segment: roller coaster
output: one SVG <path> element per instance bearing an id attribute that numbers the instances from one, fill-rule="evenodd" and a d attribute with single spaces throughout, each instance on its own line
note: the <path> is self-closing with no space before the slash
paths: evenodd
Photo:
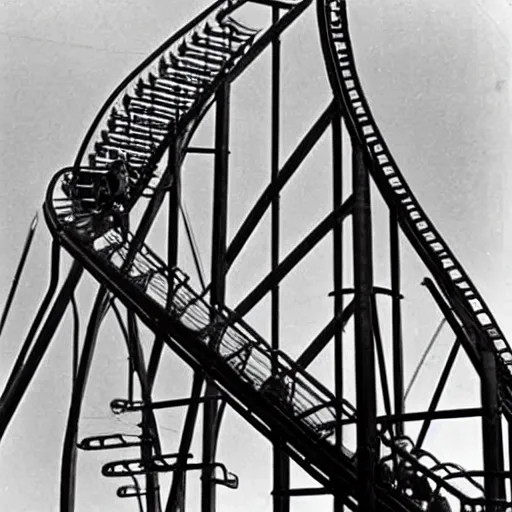
<path id="1" fill-rule="evenodd" d="M 290 512 L 294 497 L 332 496 L 334 510 L 464 512 L 512 510 L 512 350 L 486 303 L 414 195 L 376 124 L 357 73 L 344 0 L 218 0 L 166 41 L 128 75 L 105 102 L 83 140 L 73 164 L 56 173 L 48 187 L 42 210 L 53 240 L 50 282 L 0 397 L 0 439 L 8 443 L 9 426 L 68 309 L 73 312 L 73 382 L 61 459 L 60 510 L 75 511 L 78 458 L 95 451 L 110 457 L 98 470 L 106 478 L 130 480 L 117 489 L 117 498 L 133 502 L 134 510 L 177 512 L 186 510 L 187 474 L 200 471 L 201 512 L 216 511 L 218 486 L 237 491 L 239 477 L 216 454 L 224 413 L 231 409 L 272 446 L 273 512 Z M 269 181 L 229 239 L 230 177 L 238 171 L 230 165 L 231 95 L 238 79 L 266 50 L 271 56 L 271 160 Z M 405 406 L 400 240 L 408 241 L 425 270 L 424 291 L 454 336 L 451 350 L 426 410 L 410 412 Z M 327 105 L 285 161 L 280 165 L 280 109 L 281 37 L 315 5 L 318 32 L 330 89 Z M 80 437 L 80 420 L 95 349 L 108 314 L 118 323 L 128 358 L 126 396 L 107 398 L 113 415 L 137 414 L 137 434 L 114 432 Z M 285 350 L 280 336 L 284 298 L 280 287 L 311 252 L 330 239 L 329 321 L 297 357 Z M 281 254 L 280 201 L 293 177 L 330 127 L 331 135 L 327 150 L 332 163 L 329 212 L 283 258 Z M 187 159 L 212 157 L 211 237 L 209 241 L 210 277 L 205 276 L 193 230 L 183 206 Z M 475 417 L 481 423 L 482 465 L 467 469 L 424 448 L 432 422 Z M 236 305 L 227 302 L 231 270 L 247 250 L 266 217 L 270 243 L 270 269 Z M 460 349 L 466 353 L 480 385 L 480 407 L 439 409 L 440 400 Z M 372 186 L 383 200 L 388 217 L 389 285 L 374 284 Z M 166 352 L 184 361 L 193 373 L 191 396 L 161 400 L 154 397 L 155 382 L 165 371 Z M 84 313 L 74 297 L 85 271 L 99 284 L 82 341 L 79 337 L 79 319 Z M 182 432 L 171 437 L 172 452 L 166 452 L 158 411 L 184 409 Z M 355 403 L 347 399 L 346 373 L 352 365 L 342 363 L 347 344 L 353 341 Z M 244 9 L 255 5 L 270 12 L 267 27 L 252 27 L 244 20 Z M 194 146 L 196 131 L 205 124 L 211 111 L 214 115 L 213 146 Z M 258 331 L 249 314 L 264 300 L 268 300 L 268 335 Z M 3 329 L 35 229 L 34 221 L 0 325 Z M 326 380 L 313 375 L 312 364 L 329 350 L 333 370 Z M 317 486 L 294 488 L 291 484 L 291 464 L 297 464 Z M 192 267 L 184 269 L 180 243 L 189 241 Z M 198 462 L 190 453 L 194 434 L 201 436 L 202 454 Z M 73 259 L 65 279 L 61 279 L 61 248 Z M 350 142 L 350 173 L 342 156 L 344 141 Z M 407 435 L 409 422 L 422 422 L 418 436 Z M 347 232 L 351 241 L 352 262 L 344 258 Z M 393 360 L 390 379 L 386 356 Z"/>

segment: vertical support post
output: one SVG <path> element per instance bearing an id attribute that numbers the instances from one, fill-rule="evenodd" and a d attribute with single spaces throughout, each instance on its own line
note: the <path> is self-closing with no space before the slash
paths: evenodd
<path id="1" fill-rule="evenodd" d="M 394 414 L 401 415 L 404 411 L 404 386 L 403 353 L 401 315 L 400 290 L 400 261 L 399 228 L 396 210 L 391 209 L 389 218 L 390 240 L 391 292 L 392 290 L 392 328 L 393 350 L 393 373 L 394 403 Z M 403 421 L 397 421 L 396 426 L 396 433 L 398 436 L 403 435 L 404 431 Z"/>
<path id="2" fill-rule="evenodd" d="M 170 174 L 171 183 L 168 195 L 169 204 L 168 217 L 168 239 L 167 252 L 168 268 L 171 269 L 177 265 L 178 259 L 179 220 L 181 185 L 181 171 L 177 156 L 177 143 L 173 142 L 169 148 L 168 159 L 168 171 Z M 170 276 L 171 281 L 169 284 L 169 294 L 172 290 L 172 276 Z"/>
<path id="3" fill-rule="evenodd" d="M 186 484 L 186 470 L 182 468 L 187 462 L 187 456 L 190 450 L 199 410 L 201 391 L 203 384 L 203 377 L 200 372 L 196 372 L 193 379 L 191 394 L 192 401 L 188 408 L 183 427 L 177 462 L 182 467 L 173 472 L 173 478 L 165 511 L 168 512 L 184 512 L 185 508 Z"/>
<path id="4" fill-rule="evenodd" d="M 342 142 L 342 122 L 341 113 L 338 108 L 332 120 L 332 176 L 333 198 L 333 212 L 343 203 L 342 160 L 343 149 Z M 334 316 L 338 315 L 343 309 L 343 295 L 341 291 L 343 287 L 343 223 L 336 223 L 333 229 L 333 279 L 334 301 Z M 334 370 L 335 396 L 339 405 L 343 397 L 343 325 L 334 332 Z M 343 439 L 341 409 L 339 407 L 336 412 L 335 443 L 336 448 L 341 451 Z M 333 505 L 334 512 L 343 512 L 344 508 L 343 501 L 335 495 Z"/>
<path id="5" fill-rule="evenodd" d="M 179 221 L 181 194 L 181 172 L 180 163 L 178 160 L 178 144 L 175 131 L 170 136 L 171 143 L 168 152 L 168 158 L 167 171 L 169 175 L 168 209 L 167 260 L 167 268 L 169 269 L 166 307 L 169 308 L 172 300 L 173 288 L 174 286 L 172 269 L 177 265 L 178 260 Z M 150 357 L 147 371 L 149 392 L 152 390 L 156 376 L 164 344 L 164 341 L 161 336 L 156 336 Z"/>
<path id="6" fill-rule="evenodd" d="M 508 462 L 509 474 L 509 492 L 511 497 L 512 495 L 512 420 L 509 418 L 507 418 L 508 434 L 508 454 L 509 458 Z"/>
<path id="7" fill-rule="evenodd" d="M 176 142 L 173 142 L 169 148 L 168 159 L 168 166 L 172 181 L 168 196 L 168 222 L 167 259 L 169 274 L 167 306 L 172 299 L 174 284 L 172 269 L 178 264 L 179 219 L 181 194 L 181 171 L 177 157 L 177 149 Z M 173 473 L 173 478 L 166 507 L 166 512 L 183 512 L 185 508 L 185 489 L 186 479 L 184 470 L 178 470 Z M 162 338 L 156 336 L 148 368 L 148 377 L 151 388 L 153 386 L 164 342 Z M 177 464 L 186 464 L 186 455 L 189 450 L 191 438 L 185 430 L 181 440 Z M 188 425 L 192 416 L 192 432 L 196 417 L 191 410 L 194 406 L 190 406 L 185 421 L 185 429 Z"/>
<path id="8" fill-rule="evenodd" d="M 230 104 L 230 85 L 226 84 L 216 93 L 216 122 L 214 168 L 214 184 L 212 241 L 211 272 L 212 283 L 211 290 L 211 302 L 213 306 L 223 306 L 225 299 L 225 260 L 227 229 L 228 172 L 229 158 L 229 126 Z"/>
<path id="9" fill-rule="evenodd" d="M 106 288 L 101 286 L 97 294 L 89 321 L 76 376 L 73 385 L 72 395 L 66 427 L 61 462 L 60 505 L 61 512 L 73 512 L 75 508 L 76 474 L 77 466 L 77 442 L 79 419 L 86 387 L 97 338 L 103 315 L 109 307 Z"/>
<path id="10" fill-rule="evenodd" d="M 365 164 L 362 149 L 354 139 L 352 145 L 353 186 L 354 192 L 353 229 L 354 278 L 355 298 L 355 311 L 354 315 L 355 327 L 356 390 L 357 416 L 357 451 L 358 509 L 367 512 L 375 512 L 376 508 L 375 494 L 376 432 L 376 398 L 374 348 L 372 325 L 372 309 L 371 302 L 373 282 L 372 253 L 372 241 L 369 174 Z"/>
<path id="11" fill-rule="evenodd" d="M 482 361 L 481 394 L 482 407 L 483 411 L 482 418 L 482 430 L 484 469 L 486 473 L 484 480 L 485 495 L 489 499 L 505 499 L 505 488 L 503 478 L 491 473 L 503 470 L 503 447 L 502 432 L 497 369 L 495 356 L 492 350 L 485 346 L 480 349 Z M 489 511 L 496 512 L 498 509 L 494 507 L 488 507 Z"/>
<path id="12" fill-rule="evenodd" d="M 225 83 L 216 95 L 216 119 L 214 177 L 211 276 L 211 286 L 210 297 L 211 305 L 215 309 L 223 306 L 225 301 L 225 264 L 228 192 L 229 131 L 230 95 L 230 85 Z M 203 464 L 201 488 L 202 512 L 215 512 L 216 506 L 216 500 L 213 463 L 215 462 L 216 438 L 215 426 L 218 412 L 218 405 L 217 400 L 211 399 L 218 394 L 218 389 L 212 380 L 206 377 L 206 384 L 203 423 L 203 453 L 202 460 Z M 215 338 L 209 343 L 216 343 Z"/>
<path id="13" fill-rule="evenodd" d="M 170 185 L 168 195 L 168 203 L 167 268 L 169 269 L 168 280 L 168 287 L 166 303 L 166 307 L 169 308 L 172 300 L 174 284 L 174 275 L 172 269 L 178 264 L 179 234 L 179 222 L 181 194 L 181 168 L 178 159 L 178 143 L 176 139 L 176 134 L 175 129 L 170 136 L 170 146 L 168 152 L 168 156 L 167 171 L 169 174 Z M 161 336 L 156 336 L 151 353 L 148 365 L 148 381 L 149 393 L 152 390 L 163 350 L 164 342 Z"/>
<path id="14" fill-rule="evenodd" d="M 280 78 L 281 56 L 281 42 L 278 36 L 272 43 L 272 74 L 271 81 L 272 85 L 271 98 L 271 181 L 275 180 L 279 172 L 280 120 Z M 282 449 L 282 438 L 276 434 L 272 443 L 273 459 L 273 512 L 290 512 L 290 499 L 287 491 L 290 485 L 289 478 L 289 459 Z M 272 200 L 271 207 L 271 270 L 274 271 L 279 266 L 280 224 L 280 198 L 277 194 Z M 274 350 L 278 350 L 280 345 L 280 300 L 279 285 L 275 284 L 271 290 L 271 345 Z M 272 24 L 274 25 L 278 22 L 280 15 L 280 7 L 272 7 Z"/>
<path id="15" fill-rule="evenodd" d="M 145 404 L 151 406 L 151 392 L 148 382 L 144 359 L 141 347 L 137 325 L 136 316 L 132 311 L 128 310 L 127 314 L 128 336 L 128 345 L 131 359 L 135 370 L 139 377 L 142 397 Z M 153 454 L 153 450 L 156 431 L 155 426 L 155 420 L 151 409 L 145 408 L 142 410 L 141 433 L 141 446 L 140 453 L 144 466 L 148 466 Z M 146 510 L 149 512 L 161 512 L 160 492 L 158 474 L 159 473 L 149 472 L 145 474 L 146 492 Z M 155 447 L 157 453 L 160 449 Z"/>

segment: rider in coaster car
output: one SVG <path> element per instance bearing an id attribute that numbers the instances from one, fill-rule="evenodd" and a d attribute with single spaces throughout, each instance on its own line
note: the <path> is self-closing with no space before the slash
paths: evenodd
<path id="1" fill-rule="evenodd" d="M 96 201 L 100 211 L 107 214 L 104 220 L 111 220 L 114 227 L 118 227 L 121 231 L 122 239 L 126 240 L 129 229 L 129 217 L 126 209 L 129 198 L 129 168 L 124 159 L 120 158 L 111 163 L 107 173 L 102 178 L 97 188 Z"/>
<path id="2" fill-rule="evenodd" d="M 376 465 L 376 476 L 377 482 L 382 483 L 389 485 L 393 484 L 394 478 L 392 469 L 381 459 Z"/>
<path id="3" fill-rule="evenodd" d="M 438 494 L 437 493 L 427 507 L 427 512 L 453 512 L 446 498 Z"/>
<path id="4" fill-rule="evenodd" d="M 419 474 L 410 467 L 403 467 L 399 469 L 398 476 L 398 480 L 400 487 L 411 492 L 407 493 L 412 499 L 428 502 L 432 499 L 433 493 L 429 482 L 426 476 Z"/>
<path id="5" fill-rule="evenodd" d="M 71 174 L 65 174 L 63 178 L 62 184 L 61 187 L 66 197 L 73 199 L 76 197 L 76 191 L 73 178 Z"/>
<path id="6" fill-rule="evenodd" d="M 108 209 L 116 205 L 123 206 L 127 201 L 129 197 L 128 181 L 129 171 L 126 162 L 121 158 L 112 162 L 106 174 L 102 176 L 97 188 L 97 196 L 96 198 L 98 206 L 102 209 Z"/>
<path id="7" fill-rule="evenodd" d="M 286 410 L 293 408 L 289 402 L 289 391 L 288 387 L 284 381 L 282 375 L 272 375 L 266 380 L 265 380 L 261 386 L 260 391 L 263 396 L 275 404 L 280 406 Z"/>

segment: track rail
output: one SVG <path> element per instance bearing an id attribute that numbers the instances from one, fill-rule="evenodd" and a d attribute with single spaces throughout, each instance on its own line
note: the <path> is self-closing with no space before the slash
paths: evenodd
<path id="1" fill-rule="evenodd" d="M 512 350 L 492 313 L 461 264 L 456 258 L 417 200 L 394 159 L 377 125 L 364 94 L 357 72 L 350 37 L 345 0 L 317 0 L 318 15 L 323 51 L 333 92 L 342 104 L 347 125 L 352 138 L 363 148 L 373 176 L 382 195 L 390 208 L 396 211 L 401 228 L 424 263 L 430 271 L 467 331 L 481 340 L 492 349 L 502 363 L 502 376 L 508 388 L 512 386 Z"/>
<path id="2" fill-rule="evenodd" d="M 248 0 L 222 0 L 216 2 L 170 38 L 146 59 L 120 84 L 103 105 L 87 133 L 78 152 L 69 181 L 79 193 L 74 198 L 72 211 L 61 210 L 61 215 L 68 215 L 68 222 L 78 222 L 96 210 L 95 187 L 110 165 L 121 156 L 130 166 L 128 189 L 130 200 L 127 206 L 129 211 L 145 192 L 149 196 L 161 181 L 162 172 L 158 170 L 158 164 L 167 149 L 173 145 L 179 147 L 178 160 L 183 160 L 187 134 L 189 138 L 197 122 L 211 104 L 215 91 L 248 50 L 258 32 L 239 24 L 229 15 Z"/>
<path id="3" fill-rule="evenodd" d="M 481 352 L 489 350 L 496 355 L 505 413 L 511 414 L 512 378 L 512 350 L 492 313 L 468 275 L 423 209 L 407 183 L 381 133 L 365 97 L 357 72 L 350 34 L 345 0 L 317 0 L 317 11 L 321 42 L 331 87 L 341 106 L 353 144 L 363 149 L 367 165 L 381 194 L 391 211 L 396 212 L 398 223 L 411 244 L 432 275 L 462 327 L 463 334 L 473 347 L 477 372 L 483 368 Z M 470 477 L 472 473 L 452 464 L 446 463 L 441 466 L 446 470 L 454 466 L 460 469 L 455 478 L 465 476 L 466 482 L 478 489 L 477 483 Z M 461 499 L 461 509 L 476 510 L 485 501 L 483 497 L 480 504 L 473 500 L 473 505 Z M 412 453 L 418 456 L 423 452 L 412 447 Z M 453 477 L 444 475 L 445 482 Z"/>

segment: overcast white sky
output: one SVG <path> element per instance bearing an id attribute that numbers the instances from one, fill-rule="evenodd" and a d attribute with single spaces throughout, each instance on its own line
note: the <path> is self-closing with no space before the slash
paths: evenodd
<path id="1" fill-rule="evenodd" d="M 512 159 L 510 119 L 512 8 L 507 0 L 454 1 L 348 0 L 349 18 L 361 80 L 383 134 L 416 195 L 482 292 L 505 331 L 511 333 L 512 231 L 510 200 L 512 185 L 509 175 Z M 71 163 L 90 122 L 110 92 L 146 54 L 210 3 L 197 0 L 148 1 L 4 0 L 0 6 L 0 147 L 1 151 L 0 226 L 0 299 L 6 295 L 31 218 L 42 202 L 52 173 Z M 57 510 L 60 448 L 69 396 L 70 362 L 70 323 L 65 322 L 0 448 L 0 504 L 14 512 L 49 512 Z M 233 86 L 230 229 L 231 235 L 269 178 L 268 123 L 268 58 L 264 56 Z M 283 43 L 283 161 L 331 98 L 320 54 L 314 7 L 287 34 Z M 239 491 L 219 490 L 219 512 L 270 510 L 270 454 L 269 445 L 233 414 L 228 414 L 220 443 L 219 459 L 240 476 Z M 329 318 L 330 244 L 324 243 L 283 285 L 283 342 L 286 350 L 295 357 Z M 328 141 L 326 137 L 282 196 L 283 256 L 325 215 L 330 205 Z M 125 355 L 117 332 L 110 322 L 101 339 L 85 407 L 81 433 L 136 432 L 136 418 L 114 419 L 107 408 L 111 398 L 122 396 Z M 48 274 L 49 237 L 42 219 L 14 312 L 0 342 L 0 386 L 8 372 L 46 285 Z M 425 272 L 417 258 L 404 246 L 404 332 L 408 379 L 440 318 L 420 284 Z M 77 511 L 134 510 L 134 505 L 115 498 L 116 484 L 100 476 L 100 464 L 124 456 L 116 452 L 101 456 L 81 455 Z M 208 157 L 196 157 L 185 165 L 185 200 L 208 268 L 210 172 Z M 478 424 L 470 424 L 461 436 L 460 423 L 448 422 L 433 429 L 429 446 L 444 459 L 479 466 Z M 231 276 L 227 302 L 234 306 L 268 270 L 268 238 L 264 228 L 260 229 Z M 411 393 L 410 402 L 417 409 L 426 404 L 453 337 L 445 331 Z M 156 388 L 160 398 L 184 396 L 188 391 L 189 370 L 172 355 L 165 355 L 165 376 Z M 443 405 L 475 405 L 479 388 L 470 369 L 462 360 Z M 375 201 L 376 284 L 386 283 L 387 259 L 383 252 L 383 206 Z M 161 419 L 168 452 L 177 448 L 181 416 L 170 413 Z M 329 504 L 328 498 L 296 499 L 292 510 L 301 512 Z M 262 304 L 249 319 L 265 335 L 267 304 Z M 81 306 L 85 314 L 95 286 L 86 280 L 80 289 Z M 332 363 L 328 352 L 313 367 L 315 375 L 329 374 Z M 191 475 L 190 511 L 198 510 L 197 475 Z M 210 121 L 207 117 L 197 139 L 208 144 Z M 346 395 L 353 399 L 350 370 Z M 347 367 L 352 365 L 352 350 L 347 344 Z M 192 271 L 185 256 L 183 269 Z M 201 456 L 197 442 L 193 454 Z M 304 482 L 299 475 L 293 485 Z"/>

